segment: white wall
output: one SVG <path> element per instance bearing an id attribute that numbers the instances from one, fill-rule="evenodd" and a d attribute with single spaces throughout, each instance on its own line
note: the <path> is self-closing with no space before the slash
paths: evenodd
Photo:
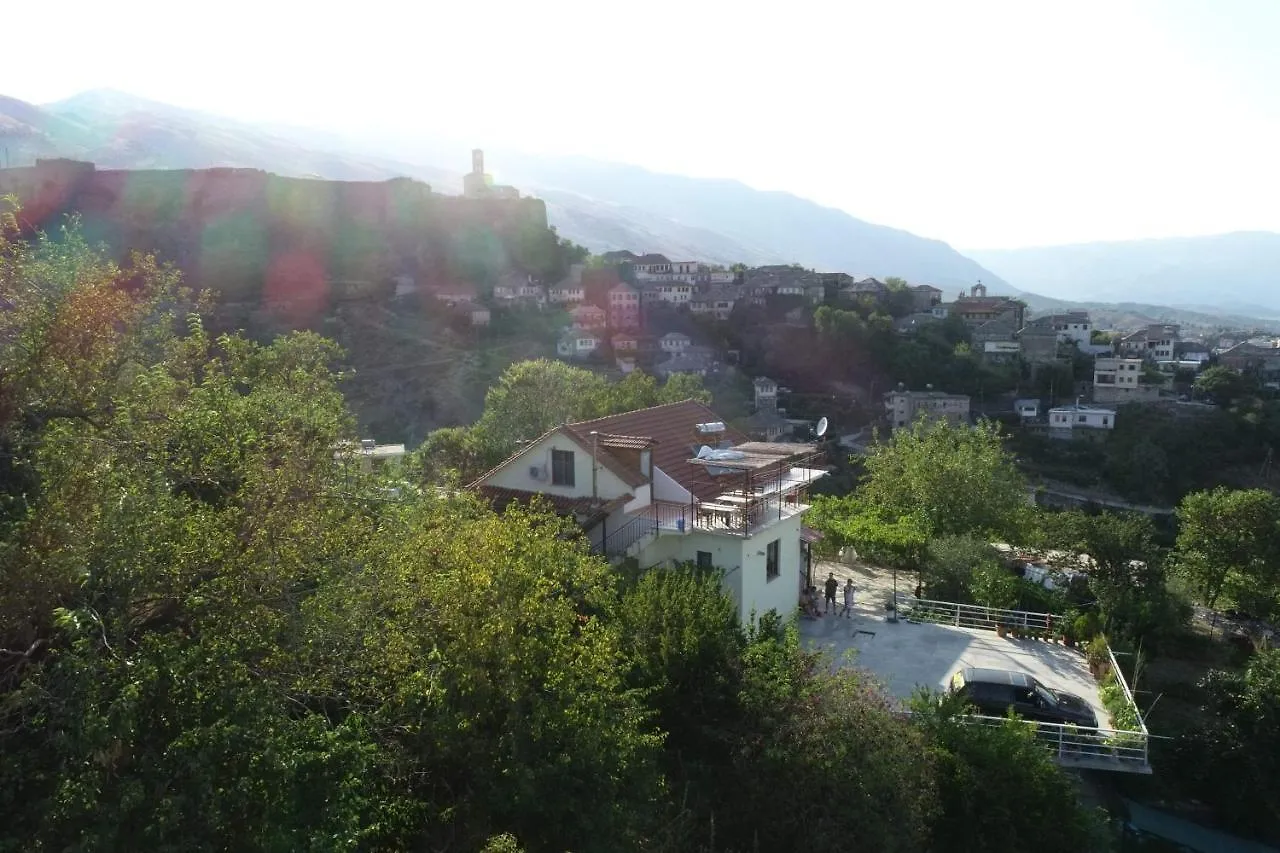
<path id="1" fill-rule="evenodd" d="M 758 615 L 774 608 L 784 618 L 789 616 L 798 608 L 798 593 L 802 571 L 800 545 L 800 532 L 803 515 L 798 513 L 771 526 L 742 541 L 742 597 L 740 601 L 740 613 L 745 623 L 753 608 Z M 780 539 L 780 574 L 771 580 L 767 578 L 767 544 L 774 539 Z"/>
<path id="2" fill-rule="evenodd" d="M 653 485 L 654 500 L 688 505 L 691 501 L 691 493 L 659 468 L 654 467 Z"/>
<path id="3" fill-rule="evenodd" d="M 667 560 L 695 562 L 699 550 L 712 553 L 713 564 L 725 571 L 724 586 L 733 599 L 744 625 L 754 611 L 758 615 L 774 608 L 785 619 L 797 609 L 802 568 L 799 536 L 803 515 L 797 514 L 745 539 L 732 535 L 695 531 L 684 535 L 664 532 L 639 555 L 640 565 L 649 567 Z M 780 574 L 771 580 L 767 578 L 767 544 L 774 539 L 780 540 Z"/>
<path id="4" fill-rule="evenodd" d="M 583 448 L 562 433 L 554 433 L 539 442 L 484 481 L 486 485 L 572 497 L 589 497 L 592 493 L 592 460 L 589 448 Z M 574 451 L 575 483 L 572 487 L 552 485 L 551 449 Z M 606 500 L 632 493 L 631 489 L 606 467 L 597 466 L 597 496 Z M 529 468 L 534 465 L 546 467 L 546 479 L 536 480 L 529 476 Z"/>

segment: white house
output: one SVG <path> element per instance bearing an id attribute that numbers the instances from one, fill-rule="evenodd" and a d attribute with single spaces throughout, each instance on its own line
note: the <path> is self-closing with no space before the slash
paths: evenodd
<path id="1" fill-rule="evenodd" d="M 1092 324 L 1088 312 L 1068 312 L 1051 314 L 1029 320 L 1026 325 L 1030 327 L 1053 330 L 1057 335 L 1058 340 L 1064 342 L 1072 342 L 1082 349 L 1091 343 Z"/>
<path id="2" fill-rule="evenodd" d="M 663 335 L 660 339 L 660 348 L 665 353 L 676 354 L 681 353 L 688 349 L 692 342 L 690 337 L 682 333 L 674 332 Z"/>
<path id="3" fill-rule="evenodd" d="M 693 297 L 694 284 L 684 282 L 665 282 L 656 285 L 656 294 L 660 300 L 677 305 L 684 305 L 690 302 Z"/>
<path id="4" fill-rule="evenodd" d="M 771 609 L 786 617 L 796 610 L 807 558 L 801 535 L 808 488 L 826 472 L 815 466 L 820 457 L 814 445 L 750 442 L 702 404 L 689 400 L 553 428 L 470 485 L 499 508 L 513 501 L 527 502 L 541 495 L 559 515 L 574 519 L 586 536 L 592 551 L 615 561 L 633 557 L 644 568 L 690 563 L 723 571 L 722 582 L 744 622 Z"/>
<path id="5" fill-rule="evenodd" d="M 1050 436 L 1068 438 L 1081 431 L 1104 430 L 1114 430 L 1117 410 L 1101 407 L 1078 404 L 1049 408 L 1049 418 Z"/>
<path id="6" fill-rule="evenodd" d="M 1014 400 L 1014 410 L 1021 420 L 1034 420 L 1038 418 L 1040 413 L 1040 400 L 1032 398 L 1022 398 Z"/>
<path id="7" fill-rule="evenodd" d="M 566 332 L 557 343 L 557 354 L 563 357 L 583 357 L 595 352 L 600 344 L 600 337 L 589 331 L 578 330 Z"/>

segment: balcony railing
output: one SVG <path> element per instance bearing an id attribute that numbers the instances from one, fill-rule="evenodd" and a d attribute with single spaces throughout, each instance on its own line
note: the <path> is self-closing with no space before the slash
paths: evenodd
<path id="1" fill-rule="evenodd" d="M 631 546 L 646 536 L 656 533 L 658 525 L 655 517 L 649 514 L 634 517 L 617 529 L 609 533 L 602 543 L 592 543 L 590 551 L 595 554 L 601 554 L 610 558 L 626 555 Z"/>

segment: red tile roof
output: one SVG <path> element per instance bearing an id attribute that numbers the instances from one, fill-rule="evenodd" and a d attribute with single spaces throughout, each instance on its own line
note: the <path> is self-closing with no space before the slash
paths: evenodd
<path id="1" fill-rule="evenodd" d="M 724 483 L 711 481 L 703 466 L 690 464 L 688 460 L 695 456 L 699 445 L 728 441 L 737 444 L 747 440 L 746 436 L 730 427 L 715 435 L 715 442 L 700 437 L 694 428 L 698 424 L 723 420 L 706 406 L 693 400 L 686 400 L 568 425 L 577 433 L 584 436 L 592 430 L 620 435 L 649 437 L 654 440 L 653 464 L 700 499 L 709 498 L 724 491 Z M 601 454 L 602 461 L 607 454 Z"/>

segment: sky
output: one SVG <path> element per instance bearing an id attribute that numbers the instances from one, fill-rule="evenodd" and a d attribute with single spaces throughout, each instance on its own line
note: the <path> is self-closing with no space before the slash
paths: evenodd
<path id="1" fill-rule="evenodd" d="M 41 104 L 94 88 L 107 88 L 245 120 L 457 140 L 483 147 L 586 156 L 690 176 L 735 178 L 757 188 L 789 191 L 866 219 L 946 241 L 963 250 L 1280 229 L 1280 50 L 1280 0 L 969 0 L 801 0 L 762 4 L 705 0 L 650 0 L 642 5 L 568 0 L 436 0 L 332 6 L 271 0 L 195 3 L 64 0 L 55 12 L 33 3 L 5 11 L 7 38 L 0 93 Z"/>

